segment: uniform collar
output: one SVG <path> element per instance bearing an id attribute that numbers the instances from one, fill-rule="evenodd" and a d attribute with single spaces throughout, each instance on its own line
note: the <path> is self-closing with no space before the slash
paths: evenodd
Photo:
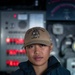
<path id="1" fill-rule="evenodd" d="M 30 73 L 30 75 L 35 75 L 36 75 L 32 65 L 30 61 L 29 60 L 25 62 L 21 62 L 19 65 L 20 69 L 24 71 L 26 73 Z M 57 59 L 53 56 L 50 56 L 48 60 L 48 69 L 47 70 L 51 68 L 51 67 L 57 63 L 59 63 Z M 32 73 L 33 74 L 31 74 L 31 73 Z"/>

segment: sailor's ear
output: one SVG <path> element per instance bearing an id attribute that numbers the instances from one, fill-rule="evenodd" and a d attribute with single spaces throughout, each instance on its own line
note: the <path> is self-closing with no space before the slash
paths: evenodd
<path id="1" fill-rule="evenodd" d="M 54 49 L 53 48 L 53 44 L 51 42 L 50 46 L 50 50 Z"/>

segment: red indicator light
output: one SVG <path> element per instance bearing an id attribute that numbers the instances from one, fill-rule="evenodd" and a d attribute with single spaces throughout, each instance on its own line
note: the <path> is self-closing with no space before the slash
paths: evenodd
<path id="1" fill-rule="evenodd" d="M 17 54 L 17 50 L 10 50 L 9 53 L 11 55 L 16 55 Z"/>
<path id="2" fill-rule="evenodd" d="M 13 66 L 13 61 L 11 59 L 9 62 L 9 66 Z"/>
<path id="3" fill-rule="evenodd" d="M 11 38 L 11 43 L 15 43 L 15 39 L 13 38 Z"/>
<path id="4" fill-rule="evenodd" d="M 26 54 L 26 50 L 23 50 L 23 54 Z"/>
<path id="5" fill-rule="evenodd" d="M 10 38 L 6 38 L 6 43 L 10 43 L 11 41 L 11 39 Z"/>
<path id="6" fill-rule="evenodd" d="M 13 55 L 13 50 L 9 50 L 9 55 Z"/>
<path id="7" fill-rule="evenodd" d="M 9 50 L 6 50 L 6 53 L 9 54 Z"/>
<path id="8" fill-rule="evenodd" d="M 15 14 L 12 16 L 15 18 L 18 16 Z"/>
<path id="9" fill-rule="evenodd" d="M 19 40 L 20 44 L 23 44 L 24 43 L 24 39 L 20 38 Z"/>
<path id="10" fill-rule="evenodd" d="M 9 65 L 9 60 L 8 61 L 7 59 L 6 64 Z"/>
<path id="11" fill-rule="evenodd" d="M 17 38 L 15 38 L 15 43 L 18 44 L 19 44 L 19 39 Z"/>
<path id="12" fill-rule="evenodd" d="M 19 65 L 19 61 L 17 60 L 16 59 L 13 63 L 13 66 L 18 66 Z"/>

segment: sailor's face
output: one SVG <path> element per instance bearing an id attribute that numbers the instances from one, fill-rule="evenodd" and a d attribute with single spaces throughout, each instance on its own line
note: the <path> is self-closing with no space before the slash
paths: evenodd
<path id="1" fill-rule="evenodd" d="M 52 48 L 53 47 L 42 44 L 33 44 L 26 47 L 26 52 L 29 60 L 33 65 L 40 66 L 46 64 L 47 64 L 48 59 L 50 55 L 50 53 L 52 49 Z"/>

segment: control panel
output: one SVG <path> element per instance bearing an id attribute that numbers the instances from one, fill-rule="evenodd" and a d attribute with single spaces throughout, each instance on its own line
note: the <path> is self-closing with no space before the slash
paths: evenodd
<path id="1" fill-rule="evenodd" d="M 74 75 L 75 75 L 75 58 L 69 58 L 67 61 L 67 69 L 70 70 L 71 74 Z"/>
<path id="2" fill-rule="evenodd" d="M 71 20 L 71 21 L 75 20 L 75 0 L 47 0 L 47 20 L 57 20 L 55 21 L 60 20 Z"/>
<path id="3" fill-rule="evenodd" d="M 10 72 L 15 70 L 19 67 L 18 66 L 19 63 L 27 60 L 26 51 L 27 50 L 23 49 L 24 38 L 23 40 L 26 31 L 30 28 L 36 26 L 46 27 L 45 26 L 45 12 L 41 11 L 42 12 L 38 11 L 1 11 L 0 14 L 1 18 L 0 16 L 1 21 L 0 25 L 1 29 L 1 41 L 0 48 L 1 46 L 0 51 L 0 71 L 5 71 Z"/>
<path id="4" fill-rule="evenodd" d="M 30 28 L 35 26 L 39 26 L 44 27 L 48 30 L 51 35 L 51 36 L 53 43 L 53 52 L 52 50 L 51 54 L 57 57 L 62 64 L 63 65 L 68 69 L 70 70 L 72 75 L 74 75 L 75 67 L 74 69 L 74 65 L 75 61 L 74 63 L 75 58 L 74 60 L 75 54 L 75 32 L 74 34 L 75 28 L 75 22 L 73 21 L 48 21 L 50 20 L 46 21 L 45 19 L 46 14 L 45 13 L 47 12 L 39 11 L 1 11 L 0 14 L 1 15 L 0 20 L 0 30 L 1 28 L 0 33 L 1 33 L 0 42 L 0 71 L 4 71 L 9 72 L 16 70 L 18 68 L 18 64 L 21 62 L 28 60 L 27 56 L 26 55 L 26 51 L 27 50 L 23 49 L 24 38 L 23 40 L 26 31 Z"/>
<path id="5" fill-rule="evenodd" d="M 74 73 L 75 69 L 75 58 L 74 60 L 75 56 L 75 32 L 74 34 L 75 30 L 75 22 L 73 21 L 47 21 L 47 27 L 46 25 L 47 29 L 48 30 L 52 37 L 51 36 L 53 43 L 53 49 L 51 53 L 53 55 L 57 57 L 60 62 L 65 68 L 69 69 L 70 72 L 71 70 L 71 75 L 75 75 L 75 71 Z"/>
<path id="6" fill-rule="evenodd" d="M 46 24 L 47 26 L 46 27 L 49 32 L 50 33 L 52 37 L 53 43 L 54 47 L 53 45 L 53 50 L 51 54 L 56 56 L 59 60 L 64 67 L 65 65 L 65 68 L 69 69 L 69 70 L 71 73 L 71 75 L 75 75 L 75 58 L 74 60 L 75 56 L 75 0 L 47 0 L 46 17 L 47 24 Z"/>

